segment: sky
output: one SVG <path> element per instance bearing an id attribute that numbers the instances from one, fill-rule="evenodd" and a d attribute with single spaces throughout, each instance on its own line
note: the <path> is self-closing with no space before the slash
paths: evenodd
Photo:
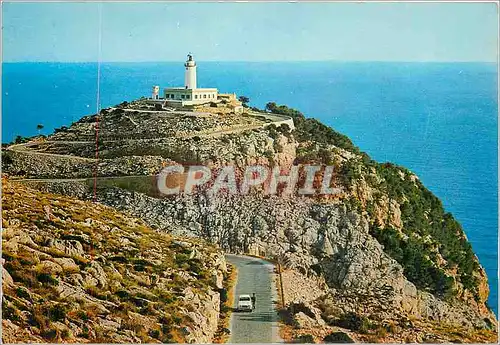
<path id="1" fill-rule="evenodd" d="M 498 7 L 493 3 L 225 3 L 2 3 L 3 31 L 2 57 L 4 62 L 23 61 L 66 61 L 70 62 L 117 61 L 183 61 L 187 52 L 192 52 L 200 61 L 301 61 L 322 60 L 355 61 L 467 61 L 496 62 L 498 47 Z"/>

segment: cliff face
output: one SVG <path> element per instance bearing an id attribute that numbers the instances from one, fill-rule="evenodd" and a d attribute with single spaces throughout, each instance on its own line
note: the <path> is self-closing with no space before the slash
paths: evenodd
<path id="1" fill-rule="evenodd" d="M 142 184 L 121 182 L 100 184 L 98 190 L 98 201 L 146 220 L 149 225 L 172 234 L 203 238 L 218 244 L 227 252 L 256 254 L 280 260 L 286 268 L 306 277 L 322 280 L 321 292 L 306 300 L 317 309 L 321 324 L 344 325 L 347 317 L 365 318 L 381 327 L 389 322 L 406 329 L 427 329 L 428 337 L 408 338 L 412 341 L 491 341 L 495 339 L 496 318 L 486 305 L 488 290 L 487 278 L 461 228 L 451 215 L 445 212 L 440 201 L 422 185 L 417 176 L 402 167 L 374 162 L 351 143 L 348 138 L 312 119 L 306 119 L 298 111 L 270 103 L 267 109 L 294 118 L 296 129 L 290 132 L 287 128 L 264 127 L 244 116 L 239 124 L 237 114 L 228 120 L 227 114 L 201 120 L 188 117 L 171 118 L 158 126 L 168 126 L 159 132 L 175 133 L 180 128 L 189 128 L 179 134 L 152 140 L 144 140 L 140 131 L 134 132 L 134 126 L 143 129 L 140 113 L 133 116 L 132 123 L 118 113 L 103 113 L 104 121 L 113 131 L 113 139 L 103 143 L 103 158 L 101 174 L 125 170 L 128 162 L 141 161 L 142 175 L 157 173 L 163 164 L 197 162 L 214 166 L 233 165 L 240 169 L 251 164 L 280 165 L 321 164 L 335 166 L 333 185 L 342 191 L 337 195 L 304 197 L 277 195 L 271 197 L 258 188 L 247 195 L 227 195 L 214 197 L 202 191 L 192 195 L 178 195 L 160 198 Z M 67 139 L 78 140 L 89 134 L 91 124 L 85 119 L 68 130 L 37 144 L 36 150 L 46 153 L 59 154 L 70 152 L 74 155 L 91 157 L 88 149 L 73 145 Z M 73 194 L 87 199 L 91 194 L 91 186 L 80 181 L 62 181 L 30 182 L 39 189 Z M 439 323 L 466 330 L 482 329 L 486 333 L 457 336 L 438 330 Z M 18 150 L 11 158 L 6 170 L 14 174 L 28 167 L 19 168 L 23 163 Z M 62 176 L 64 171 L 52 164 L 40 169 L 49 171 L 46 176 Z M 117 130 L 122 120 L 127 123 L 124 134 Z M 388 341 L 406 341 L 395 336 Z M 410 326 L 409 319 L 421 321 Z M 146 178 L 146 185 L 156 181 Z M 374 340 L 361 337 L 360 341 Z M 82 171 L 80 177 L 89 177 Z"/>
<path id="2" fill-rule="evenodd" d="M 156 232 L 139 220 L 122 214 L 108 207 L 59 196 L 38 192 L 3 179 L 2 199 L 3 317 L 3 342 L 131 342 L 211 342 L 217 329 L 220 303 L 219 291 L 226 268 L 224 257 L 220 251 L 195 240 L 180 240 L 169 235 Z"/>
<path id="3" fill-rule="evenodd" d="M 443 299 L 417 287 L 405 276 L 404 268 L 384 251 L 383 247 L 370 233 L 369 223 L 364 216 L 341 203 L 333 204 L 319 204 L 307 199 L 284 199 L 280 197 L 261 198 L 258 194 L 244 197 L 217 199 L 199 195 L 195 198 L 180 197 L 170 200 L 160 200 L 139 194 L 116 189 L 101 195 L 99 201 L 128 212 L 139 215 L 154 227 L 181 234 L 205 238 L 218 244 L 228 252 L 243 253 L 279 258 L 286 268 L 294 269 L 306 276 L 322 276 L 327 284 L 323 294 L 335 296 L 336 301 L 349 299 L 350 303 L 338 303 L 345 312 L 372 309 L 381 317 L 388 319 L 397 318 L 402 315 L 431 319 L 440 322 L 463 325 L 470 327 L 491 328 L 495 323 L 494 316 L 479 302 L 468 303 L 464 301 Z"/>

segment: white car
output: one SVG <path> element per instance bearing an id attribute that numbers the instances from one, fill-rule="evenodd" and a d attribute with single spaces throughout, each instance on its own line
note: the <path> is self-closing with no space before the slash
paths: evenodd
<path id="1" fill-rule="evenodd" d="M 238 299 L 237 310 L 238 311 L 252 311 L 252 302 L 251 297 L 252 296 L 244 294 L 246 295 L 240 295 Z"/>

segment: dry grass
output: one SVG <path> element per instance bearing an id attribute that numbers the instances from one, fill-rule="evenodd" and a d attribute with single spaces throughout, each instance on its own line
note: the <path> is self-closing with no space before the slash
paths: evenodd
<path id="1" fill-rule="evenodd" d="M 227 264 L 229 271 L 229 273 L 225 281 L 225 287 L 227 290 L 227 298 L 222 307 L 225 310 L 221 310 L 220 315 L 218 326 L 218 331 L 213 339 L 213 343 L 226 343 L 229 338 L 229 334 L 223 332 L 223 328 L 228 328 L 230 327 L 229 323 L 231 318 L 232 308 L 234 301 L 234 288 L 237 281 L 237 277 L 238 273 L 236 266 L 229 263 Z"/>
<path id="2" fill-rule="evenodd" d="M 129 312 L 140 314 L 147 326 L 138 330 L 135 335 L 143 342 L 185 342 L 183 333 L 176 330 L 181 326 L 195 326 L 182 313 L 190 303 L 182 298 L 182 291 L 189 286 L 196 294 L 206 294 L 211 287 L 211 277 L 207 274 L 209 261 L 189 258 L 189 253 L 195 249 L 204 256 L 216 251 L 198 240 L 180 239 L 189 246 L 184 249 L 175 244 L 174 237 L 153 230 L 140 221 L 122 214 L 111 208 L 62 196 L 38 192 L 3 178 L 3 197 L 2 220 L 5 236 L 2 243 L 3 247 L 4 268 L 12 275 L 15 288 L 4 288 L 4 298 L 10 302 L 4 305 L 4 317 L 22 329 L 26 329 L 36 336 L 30 342 L 65 341 L 71 335 L 65 327 L 70 324 L 80 325 L 81 332 L 67 341 L 90 342 L 102 341 L 111 343 L 113 334 L 99 326 L 99 318 L 122 319 L 126 328 L 136 321 L 126 322 Z M 79 283 L 86 298 L 94 298 L 109 310 L 109 314 L 78 297 L 66 297 L 60 301 L 58 288 L 63 283 L 75 285 L 71 279 L 72 273 L 80 271 L 92 272 L 94 264 L 99 264 L 104 272 L 107 282 L 104 287 L 91 280 Z M 49 272 L 39 261 L 45 260 L 52 261 L 56 266 L 55 257 L 72 258 L 79 268 Z M 51 318 L 52 309 L 47 309 L 40 301 L 55 303 L 72 304 L 72 308 L 63 313 L 56 312 L 57 320 Z M 151 282 L 163 276 L 163 272 L 172 272 L 172 279 L 166 277 L 167 282 L 162 289 L 155 289 Z M 8 241 L 12 238 L 26 238 L 26 244 L 15 246 Z M 160 329 L 158 318 L 169 314 L 169 323 Z M 184 275 L 196 274 L 196 280 L 189 281 L 181 277 L 181 270 Z M 149 293 L 148 297 L 137 292 L 141 285 Z M 72 247 L 77 241 L 80 245 L 78 255 Z M 43 209 L 47 204 L 51 209 L 51 216 Z M 183 260 L 175 260 L 178 253 Z M 121 244 L 127 238 L 127 244 Z M 20 339 L 9 339 L 14 342 Z M 31 296 L 38 296 L 31 300 Z"/>

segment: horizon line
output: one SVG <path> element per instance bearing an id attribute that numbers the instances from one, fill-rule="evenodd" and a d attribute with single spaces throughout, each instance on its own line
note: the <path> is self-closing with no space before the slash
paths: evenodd
<path id="1" fill-rule="evenodd" d="M 337 60 L 333 59 L 331 60 L 325 59 L 323 60 L 196 60 L 199 62 L 238 63 L 295 63 L 318 62 L 341 63 L 417 63 L 479 63 L 498 64 L 500 61 L 478 60 Z M 47 60 L 14 60 L 10 61 L 2 61 L 2 64 L 15 63 L 87 63 L 91 64 L 104 63 L 178 63 L 183 62 L 180 60 L 154 60 L 132 61 L 109 60 L 103 61 L 85 61 L 77 60 L 69 61 Z"/>

